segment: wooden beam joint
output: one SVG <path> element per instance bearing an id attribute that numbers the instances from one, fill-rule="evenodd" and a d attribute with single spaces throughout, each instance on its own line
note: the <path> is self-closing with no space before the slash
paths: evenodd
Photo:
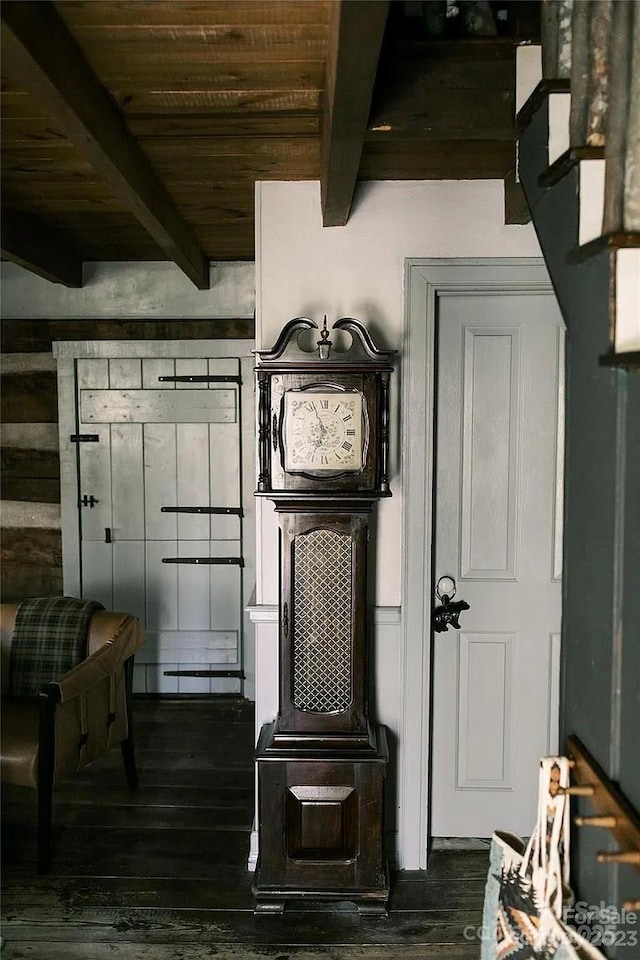
<path id="1" fill-rule="evenodd" d="M 80 288 L 83 284 L 83 261 L 55 236 L 51 235 L 47 228 L 35 217 L 6 208 L 2 213 L 1 247 L 2 258 L 17 264 L 49 281 L 62 284 L 71 288 Z"/>

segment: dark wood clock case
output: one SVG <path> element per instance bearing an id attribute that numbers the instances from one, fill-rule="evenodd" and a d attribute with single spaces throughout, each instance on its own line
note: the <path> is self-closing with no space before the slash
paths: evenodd
<path id="1" fill-rule="evenodd" d="M 313 355 L 300 349 L 296 341 L 302 330 L 317 329 L 315 322 L 301 317 L 287 324 L 272 351 L 258 351 L 259 425 L 259 477 L 257 494 L 273 499 L 280 523 L 279 682 L 279 712 L 276 720 L 262 728 L 257 747 L 260 852 L 253 886 L 256 912 L 281 912 L 289 899 L 354 900 L 362 912 L 384 912 L 390 891 L 384 845 L 384 794 L 388 749 L 385 729 L 370 720 L 367 701 L 367 550 L 370 512 L 377 498 L 390 495 L 388 479 L 388 390 L 392 351 L 378 351 L 362 324 L 350 318 L 337 321 L 333 329 L 346 330 L 352 337 L 350 350 L 332 355 L 326 325 Z M 331 385 L 336 389 L 359 390 L 365 398 L 366 442 L 361 471 L 322 475 L 289 474 L 283 467 L 282 416 L 284 391 L 314 384 Z"/>
<path id="2" fill-rule="evenodd" d="M 259 401 L 258 420 L 258 442 L 259 466 L 257 494 L 268 497 L 288 493 L 293 497 L 313 498 L 318 495 L 345 497 L 350 494 L 377 498 L 390 495 L 388 478 L 389 420 L 388 386 L 392 367 L 389 359 L 396 352 L 377 350 L 364 326 L 356 320 L 345 317 L 334 324 L 333 329 L 346 332 L 353 338 L 350 349 L 342 353 L 332 353 L 330 340 L 320 340 L 316 352 L 305 352 L 298 347 L 298 338 L 303 331 L 318 327 L 314 322 L 306 318 L 297 318 L 286 325 L 272 350 L 256 351 L 260 359 L 257 375 Z M 357 473 L 345 473 L 330 477 L 287 473 L 283 464 L 282 422 L 283 398 L 286 391 L 315 386 L 360 391 L 365 401 L 367 441 L 363 469 Z"/>

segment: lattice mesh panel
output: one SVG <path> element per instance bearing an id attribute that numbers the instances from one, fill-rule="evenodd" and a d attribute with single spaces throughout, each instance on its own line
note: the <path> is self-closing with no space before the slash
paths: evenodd
<path id="1" fill-rule="evenodd" d="M 293 544 L 295 571 L 293 605 L 294 642 L 293 647 L 293 698 L 296 709 L 322 713 L 346 711 L 351 701 L 352 652 L 351 647 L 352 590 L 352 541 L 350 536 L 327 530 L 318 530 L 297 537 Z"/>

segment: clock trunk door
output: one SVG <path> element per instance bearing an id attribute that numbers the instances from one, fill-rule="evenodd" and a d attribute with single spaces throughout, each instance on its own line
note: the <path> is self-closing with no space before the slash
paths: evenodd
<path id="1" fill-rule="evenodd" d="M 287 514 L 281 516 L 282 538 L 282 595 L 280 613 L 281 675 L 281 706 L 282 728 L 289 731 L 349 733 L 365 731 L 364 683 L 366 542 L 366 516 L 349 515 Z"/>

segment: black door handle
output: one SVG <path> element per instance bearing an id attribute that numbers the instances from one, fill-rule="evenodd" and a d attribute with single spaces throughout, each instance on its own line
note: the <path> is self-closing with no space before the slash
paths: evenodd
<path id="1" fill-rule="evenodd" d="M 432 619 L 434 632 L 445 632 L 451 624 L 454 629 L 460 629 L 459 618 L 461 612 L 470 609 L 469 604 L 463 600 L 453 601 L 456 591 L 455 580 L 449 576 L 443 576 L 438 580 L 435 590 L 436 597 L 442 602 L 433 610 Z"/>

